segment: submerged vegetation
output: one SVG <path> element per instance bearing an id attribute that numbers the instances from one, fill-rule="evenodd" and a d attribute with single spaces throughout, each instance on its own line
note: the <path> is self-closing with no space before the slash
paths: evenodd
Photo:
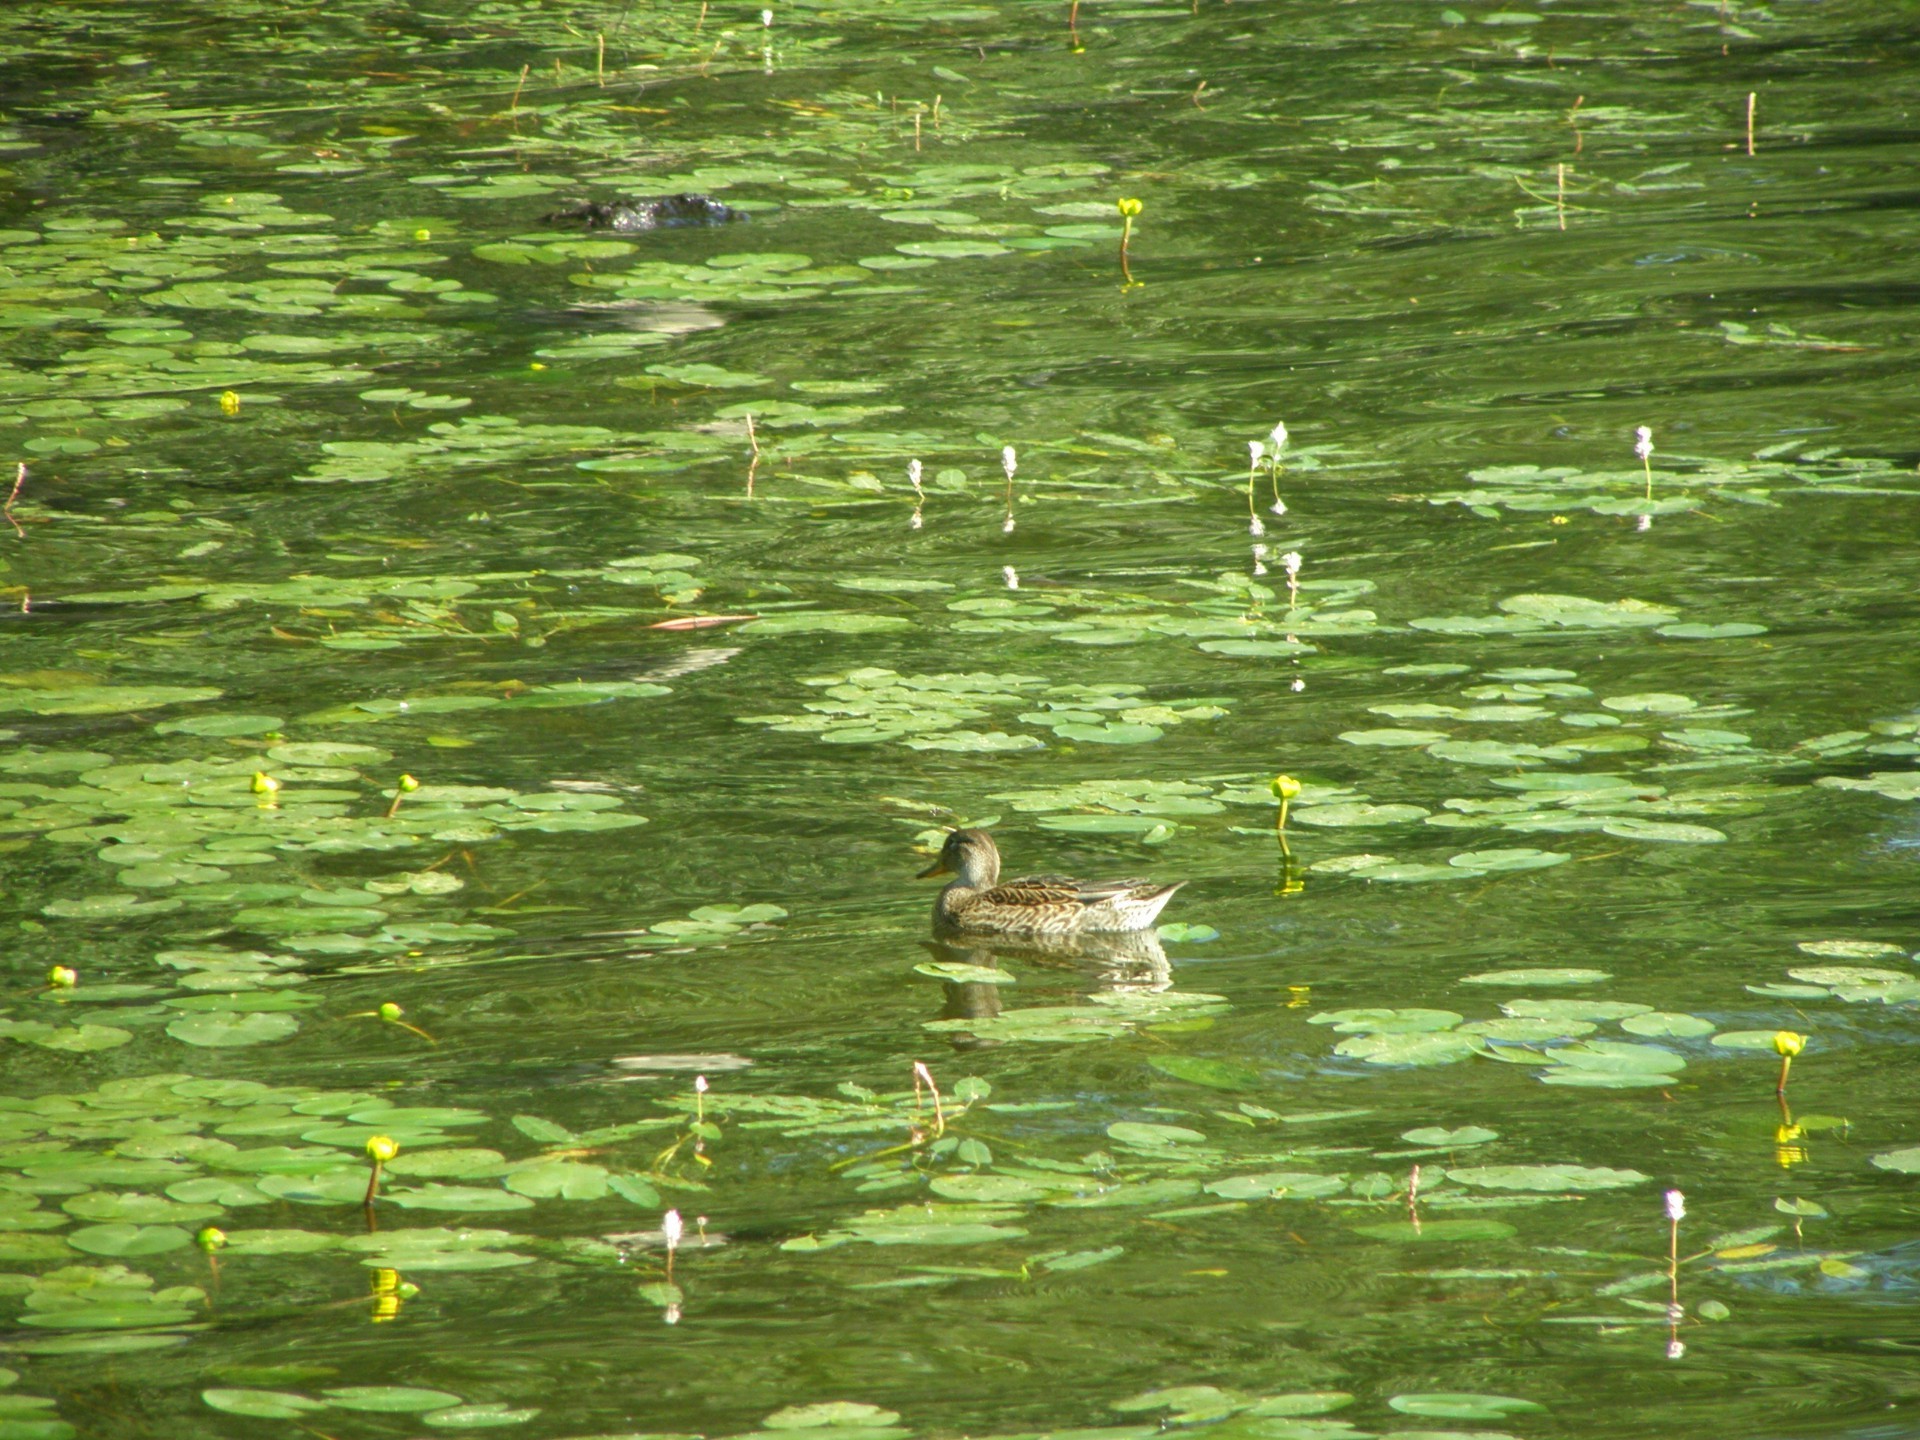
<path id="1" fill-rule="evenodd" d="M 1231 1440 L 1667 1435 L 1679 1409 L 1725 1433 L 1883 1426 L 1910 1389 L 1888 1323 L 1912 1306 L 1919 1141 L 1903 1100 L 1919 1010 L 1920 720 L 1911 656 L 1912 330 L 1883 268 L 1914 227 L 1883 154 L 1920 52 L 1858 4 L 1626 14 L 1163 0 L 550 4 L 134 7 L 21 0 L 0 23 L 0 423 L 9 487 L 0 510 L 0 874 L 9 929 L 0 1118 L 0 1439 L 423 1432 L 1144 1440 L 1173 1426 Z M 987 827 L 1048 870 L 1195 877 L 1158 932 L 1077 947 L 990 937 L 935 943 L 908 875 L 955 825 Z"/>

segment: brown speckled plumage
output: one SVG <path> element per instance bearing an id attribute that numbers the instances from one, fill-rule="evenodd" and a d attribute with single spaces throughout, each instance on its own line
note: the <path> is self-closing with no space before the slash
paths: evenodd
<path id="1" fill-rule="evenodd" d="M 1054 876 L 1034 876 L 1000 881 L 1000 856 L 991 835 L 981 829 L 961 829 L 948 835 L 939 860 L 921 875 L 953 874 L 955 878 L 939 893 L 934 906 L 934 929 L 941 934 L 983 934 L 1055 936 L 1147 930 L 1182 882 L 1166 885 L 1144 880 L 1089 882 Z"/>

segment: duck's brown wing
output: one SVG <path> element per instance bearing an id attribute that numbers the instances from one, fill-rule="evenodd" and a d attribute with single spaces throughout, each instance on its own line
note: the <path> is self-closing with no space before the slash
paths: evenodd
<path id="1" fill-rule="evenodd" d="M 1110 900 L 1132 896 L 1143 898 L 1176 888 L 1151 881 L 1135 879 L 1107 882 L 1083 881 L 1067 877 L 1044 875 L 1008 880 L 980 893 L 980 900 L 987 904 L 1020 907 L 1069 905 L 1091 906 Z"/>

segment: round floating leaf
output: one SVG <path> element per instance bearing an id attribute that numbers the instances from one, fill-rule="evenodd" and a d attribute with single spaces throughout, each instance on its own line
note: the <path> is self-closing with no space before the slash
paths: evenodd
<path id="1" fill-rule="evenodd" d="M 1735 1050 L 1765 1052 L 1771 1055 L 1774 1051 L 1774 1037 L 1778 1031 L 1769 1029 L 1728 1031 L 1715 1035 L 1710 1043 L 1715 1047 Z"/>
<path id="2" fill-rule="evenodd" d="M 1116 722 L 1107 722 L 1099 725 L 1071 724 L 1054 725 L 1053 732 L 1062 738 L 1091 743 L 1114 744 L 1138 744 L 1161 738 L 1164 733 L 1162 729 L 1151 725 Z"/>
<path id="3" fill-rule="evenodd" d="M 1449 736 L 1446 732 L 1406 729 L 1385 728 L 1379 729 L 1345 731 L 1340 733 L 1339 739 L 1352 745 L 1395 748 L 1406 747 L 1423 747 L 1447 740 Z"/>
<path id="4" fill-rule="evenodd" d="M 1641 1003 L 1592 1000 L 1548 1000 L 1518 999 L 1501 1003 L 1501 1009 L 1507 1016 L 1558 1021 L 1607 1021 L 1650 1012 L 1653 1007 Z"/>
<path id="5" fill-rule="evenodd" d="M 1629 1042 L 1593 1040 L 1555 1049 L 1546 1056 L 1551 1062 L 1578 1070 L 1625 1072 L 1665 1076 L 1686 1068 L 1683 1057 L 1661 1047 Z"/>
<path id="6" fill-rule="evenodd" d="M 229 1231 L 227 1235 L 227 1251 L 234 1254 L 277 1255 L 300 1255 L 338 1248 L 342 1242 L 340 1236 L 318 1232 L 285 1228 Z"/>
<path id="7" fill-rule="evenodd" d="M 1347 1187 L 1343 1178 L 1304 1172 L 1279 1171 L 1229 1178 L 1209 1183 L 1204 1187 L 1207 1192 L 1230 1200 L 1263 1199 L 1311 1199 L 1337 1194 Z"/>
<path id="8" fill-rule="evenodd" d="M 1906 953 L 1902 946 L 1885 942 L 1841 939 L 1799 942 L 1796 948 L 1807 954 L 1825 958 L 1848 960 L 1868 960 L 1885 957 L 1902 956 Z"/>
<path id="9" fill-rule="evenodd" d="M 1406 883 L 1423 883 L 1464 879 L 1479 875 L 1484 872 L 1453 865 L 1392 862 L 1367 866 L 1352 871 L 1358 878 L 1371 882 Z"/>
<path id="10" fill-rule="evenodd" d="M 328 1403 L 338 1408 L 379 1413 L 407 1414 L 446 1408 L 461 1404 L 461 1397 L 444 1391 L 404 1386 L 350 1386 L 324 1390 Z"/>
<path id="11" fill-rule="evenodd" d="M 1669 1012 L 1650 1012 L 1645 1014 L 1623 1018 L 1620 1022 L 1621 1028 L 1629 1033 L 1651 1038 L 1667 1037 L 1690 1038 L 1711 1034 L 1716 1028 L 1712 1022 L 1688 1014 Z"/>
<path id="12" fill-rule="evenodd" d="M 1419 806 L 1399 804 L 1374 804 L 1362 802 L 1349 802 L 1307 806 L 1296 809 L 1294 815 L 1295 822 L 1314 826 L 1343 827 L 1407 823 L 1425 818 L 1431 812 Z"/>
<path id="13" fill-rule="evenodd" d="M 948 982 L 999 985 L 1017 983 L 1013 974 L 995 967 L 956 962 L 923 962 L 914 966 L 915 972 Z"/>
<path id="14" fill-rule="evenodd" d="M 1163 942 L 1176 944 L 1189 943 L 1204 943 L 1220 938 L 1220 932 L 1212 926 L 1202 923 L 1174 922 L 1157 926 L 1157 934 Z"/>
<path id="15" fill-rule="evenodd" d="M 297 1419 L 312 1411 L 326 1408 L 326 1402 L 294 1393 L 263 1390 L 215 1388 L 203 1391 L 201 1398 L 210 1407 L 226 1413 L 252 1418 Z"/>
<path id="16" fill-rule="evenodd" d="M 1915 979 L 1915 972 L 1901 972 L 1883 968 L 1856 966 L 1802 966 L 1789 969 L 1788 973 L 1793 979 L 1816 985 L 1840 988 L 1861 988 L 1905 985 Z"/>
<path id="17" fill-rule="evenodd" d="M 1258 1088 L 1263 1081 L 1258 1073 L 1247 1067 L 1226 1061 L 1201 1057 L 1157 1055 L 1149 1057 L 1148 1063 L 1153 1068 L 1181 1080 L 1219 1090 L 1248 1090 Z"/>
<path id="18" fill-rule="evenodd" d="M 1044 1198 L 1068 1187 L 1066 1183 L 1052 1185 L 1015 1177 L 986 1174 L 958 1174 L 935 1177 L 930 1187 L 934 1193 L 949 1199 L 994 1204 L 1018 1203 Z"/>
<path id="19" fill-rule="evenodd" d="M 1716 639 L 1748 637 L 1768 633 L 1768 627 L 1758 624 L 1739 622 L 1730 622 L 1718 624 L 1689 622 L 1662 626 L 1654 631 L 1662 637 L 1688 639 Z"/>
<path id="20" fill-rule="evenodd" d="M 540 1198 L 561 1198 L 571 1200 L 596 1200 L 608 1193 L 608 1172 L 599 1165 L 568 1162 L 550 1162 L 516 1170 L 505 1178 L 506 1188 L 518 1195 Z"/>
<path id="21" fill-rule="evenodd" d="M 1463 1017 L 1452 1011 L 1418 1008 L 1393 1009 L 1381 1008 L 1364 1008 L 1319 1013 L 1309 1017 L 1309 1023 L 1331 1025 L 1341 1033 L 1424 1033 L 1448 1030 L 1460 1023 Z"/>
<path id="22" fill-rule="evenodd" d="M 1449 858 L 1448 865 L 1489 873 L 1549 868 L 1567 862 L 1572 856 L 1561 852 L 1549 852 L 1527 847 L 1513 847 L 1473 851 L 1457 854 Z"/>
<path id="23" fill-rule="evenodd" d="M 540 1412 L 538 1408 L 513 1409 L 500 1402 L 454 1406 L 428 1412 L 420 1417 L 424 1424 L 438 1428 L 465 1429 L 500 1427 L 521 1424 L 536 1417 Z"/>
<path id="24" fill-rule="evenodd" d="M 1199 647 L 1202 651 L 1234 657 L 1263 658 L 1277 658 L 1313 652 L 1315 647 L 1297 642 L 1270 640 L 1217 639 L 1202 641 Z"/>
<path id="25" fill-rule="evenodd" d="M 111 1223 L 85 1227 L 69 1232 L 65 1239 L 75 1248 L 91 1254 L 115 1257 L 131 1257 L 158 1254 L 180 1248 L 191 1242 L 189 1231 L 176 1226 Z"/>
<path id="26" fill-rule="evenodd" d="M 1548 1020 L 1525 1018 L 1499 1018 L 1465 1023 L 1459 1029 L 1460 1033 L 1481 1036 L 1490 1040 L 1526 1044 L 1534 1044 L 1570 1039 L 1592 1033 L 1597 1027 L 1592 1021 Z M 1539 1056 L 1528 1056 L 1528 1064 L 1536 1061 Z"/>
<path id="27" fill-rule="evenodd" d="M 1499 608 L 1511 615 L 1526 617 L 1569 628 L 1620 628 L 1651 627 L 1677 619 L 1677 612 L 1670 608 L 1630 599 L 1611 602 L 1596 601 L 1582 597 L 1556 594 L 1522 594 L 1499 601 Z"/>
<path id="28" fill-rule="evenodd" d="M 1650 820 L 1639 817 L 1620 817 L 1606 819 L 1599 828 L 1605 833 L 1619 838 L 1670 843 L 1720 843 L 1728 838 L 1724 832 L 1707 826 L 1675 822 Z"/>
<path id="29" fill-rule="evenodd" d="M 154 728 L 157 734 L 181 733 L 210 738 L 226 738 L 270 733 L 281 729 L 285 722 L 279 716 L 243 715 L 210 715 L 159 723 Z"/>
<path id="30" fill-rule="evenodd" d="M 1603 982 L 1611 978 L 1610 972 L 1574 967 L 1543 967 L 1483 972 L 1463 977 L 1460 983 L 1531 986 L 1579 985 Z"/>
<path id="31" fill-rule="evenodd" d="M 1607 709 L 1627 713 L 1666 714 L 1678 714 L 1698 709 L 1697 702 L 1684 695 L 1661 692 L 1649 692 L 1601 698 L 1600 704 Z"/>
<path id="32" fill-rule="evenodd" d="M 248 1013 L 205 1013 L 189 1015 L 171 1022 L 166 1028 L 170 1036 L 189 1045 L 216 1048 L 242 1047 L 282 1040 L 299 1030 L 299 1022 L 292 1014 L 265 1012 Z"/>
<path id="33" fill-rule="evenodd" d="M 1881 1153 L 1870 1157 L 1870 1163 L 1878 1168 L 1899 1173 L 1920 1174 L 1920 1147 L 1910 1147 Z"/>
<path id="34" fill-rule="evenodd" d="M 844 1401 L 831 1401 L 785 1407 L 767 1416 L 762 1423 L 767 1430 L 794 1430 L 833 1427 L 857 1427 L 874 1428 L 890 1426 L 899 1420 L 899 1414 L 870 1404 Z"/>
<path id="35" fill-rule="evenodd" d="M 1335 1053 L 1371 1064 L 1421 1066 L 1446 1064 L 1465 1059 L 1475 1053 L 1478 1042 L 1474 1036 L 1450 1033 L 1446 1034 L 1369 1034 L 1354 1037 L 1338 1044 Z"/>
<path id="36" fill-rule="evenodd" d="M 1110 1124 L 1106 1127 L 1107 1135 L 1118 1143 L 1135 1146 L 1157 1148 L 1205 1141 L 1204 1133 L 1183 1127 L 1152 1123 L 1123 1121 Z"/>
<path id="37" fill-rule="evenodd" d="M 1353 1403 L 1354 1396 L 1347 1392 L 1326 1391 L 1283 1394 L 1264 1397 L 1244 1411 L 1246 1415 L 1264 1417 L 1290 1417 L 1320 1415 L 1344 1408 Z M 1263 1426 L 1259 1433 L 1264 1435 L 1268 1432 Z"/>
<path id="38" fill-rule="evenodd" d="M 1623 1188 L 1647 1181 L 1649 1177 L 1635 1170 L 1559 1165 L 1511 1165 L 1449 1169 L 1446 1175 L 1456 1183 L 1485 1189 L 1550 1192 L 1587 1192 Z"/>
<path id="39" fill-rule="evenodd" d="M 1494 1395 L 1444 1392 L 1397 1395 L 1388 1400 L 1389 1407 L 1399 1412 L 1422 1417 L 1465 1420 L 1496 1420 L 1519 1414 L 1545 1411 L 1545 1406 L 1519 1398 Z"/>
<path id="40" fill-rule="evenodd" d="M 1456 1129 L 1429 1127 L 1404 1132 L 1400 1138 L 1411 1144 L 1441 1148 L 1463 1148 L 1486 1143 L 1498 1138 L 1498 1132 L 1478 1126 L 1467 1126 Z"/>

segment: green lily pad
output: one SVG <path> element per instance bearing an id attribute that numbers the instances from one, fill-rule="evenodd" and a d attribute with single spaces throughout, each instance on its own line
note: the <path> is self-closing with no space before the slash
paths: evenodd
<path id="1" fill-rule="evenodd" d="M 494 1428 L 526 1423 L 542 1412 L 537 1408 L 514 1409 L 503 1402 L 452 1406 L 427 1412 L 420 1417 L 423 1423 L 435 1428 L 456 1429 Z"/>
<path id="2" fill-rule="evenodd" d="M 1645 1182 L 1650 1178 L 1639 1171 L 1607 1168 L 1564 1165 L 1510 1165 L 1450 1169 L 1447 1176 L 1456 1183 L 1478 1188 L 1505 1190 L 1583 1193 L 1627 1187 Z"/>
<path id="3" fill-rule="evenodd" d="M 1500 1420 L 1518 1414 L 1543 1412 L 1546 1407 L 1528 1400 L 1498 1395 L 1444 1392 L 1395 1395 L 1388 1400 L 1389 1407 L 1402 1413 L 1421 1417 L 1463 1420 Z"/>
<path id="4" fill-rule="evenodd" d="M 245 1047 L 285 1039 L 298 1031 L 300 1023 L 292 1014 L 265 1012 L 245 1013 L 206 1013 L 189 1015 L 171 1022 L 165 1029 L 170 1036 L 189 1045 L 213 1048 Z"/>
<path id="5" fill-rule="evenodd" d="M 1667 1037 L 1690 1038 L 1711 1034 L 1716 1028 L 1713 1023 L 1702 1018 L 1682 1013 L 1650 1012 L 1624 1018 L 1619 1022 L 1622 1029 L 1629 1033 L 1651 1038 Z"/>
<path id="6" fill-rule="evenodd" d="M 929 962 L 916 964 L 913 969 L 918 973 L 952 983 L 962 983 L 999 985 L 1016 983 L 1016 976 L 996 967 L 978 965 L 961 962 Z"/>
<path id="7" fill-rule="evenodd" d="M 191 1233 L 177 1226 L 110 1223 L 84 1227 L 68 1232 L 65 1238 L 73 1247 L 95 1255 L 122 1257 L 154 1255 L 180 1248 L 190 1243 Z"/>
<path id="8" fill-rule="evenodd" d="M 389 1385 L 337 1387 L 324 1391 L 328 1403 L 337 1408 L 378 1413 L 409 1414 L 446 1408 L 461 1403 L 461 1397 L 444 1391 L 415 1387 Z"/>
<path id="9" fill-rule="evenodd" d="M 222 1412 L 250 1418 L 298 1419 L 312 1411 L 326 1408 L 327 1402 L 294 1393 L 263 1390 L 215 1388 L 203 1391 L 201 1397 L 206 1405 Z"/>
<path id="10" fill-rule="evenodd" d="M 1182 1055 L 1158 1055 L 1149 1057 L 1148 1063 L 1152 1068 L 1181 1080 L 1219 1090 L 1252 1090 L 1260 1087 L 1263 1079 L 1257 1072 L 1245 1066 L 1222 1060 Z"/>
<path id="11" fill-rule="evenodd" d="M 1478 1126 L 1466 1126 L 1455 1129 L 1440 1127 L 1426 1127 L 1402 1133 L 1400 1138 L 1410 1144 L 1439 1148 L 1464 1148 L 1486 1143 L 1498 1138 L 1498 1132 Z"/>
<path id="12" fill-rule="evenodd" d="M 870 1404 L 844 1401 L 831 1401 L 785 1407 L 767 1416 L 762 1422 L 764 1428 L 778 1431 L 854 1427 L 871 1428 L 891 1426 L 900 1419 L 899 1414 Z"/>
<path id="13" fill-rule="evenodd" d="M 1400 804 L 1374 804 L 1363 802 L 1349 802 L 1306 806 L 1295 809 L 1293 817 L 1296 823 L 1324 827 L 1344 827 L 1401 824 L 1423 819 L 1431 812 L 1419 806 Z"/>

